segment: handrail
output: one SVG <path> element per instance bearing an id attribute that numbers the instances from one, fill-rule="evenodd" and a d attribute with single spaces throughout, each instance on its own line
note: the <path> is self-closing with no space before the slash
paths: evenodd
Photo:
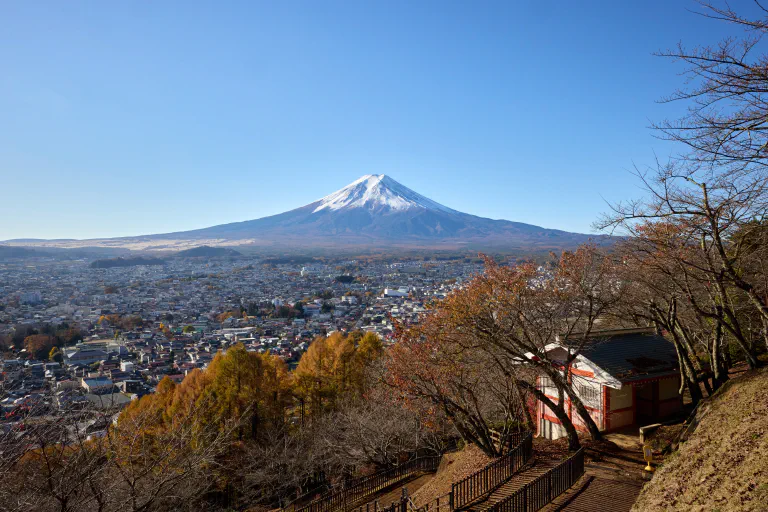
<path id="1" fill-rule="evenodd" d="M 494 490 L 507 481 L 516 472 L 529 461 L 533 454 L 532 437 L 532 432 L 527 432 L 521 442 L 506 455 L 493 461 L 480 470 L 452 484 L 451 492 L 452 496 L 451 510 L 462 508 Z"/>
<path id="2" fill-rule="evenodd" d="M 579 478 L 584 474 L 584 448 L 582 447 L 573 455 L 558 465 L 522 487 L 506 498 L 493 505 L 487 512 L 514 512 L 518 511 L 535 512 L 539 510 L 576 483 Z"/>
<path id="3" fill-rule="evenodd" d="M 414 459 L 404 464 L 383 470 L 374 474 L 359 478 L 351 485 L 346 486 L 342 489 L 328 493 L 302 507 L 294 508 L 292 512 L 328 512 L 345 511 L 360 500 L 385 488 L 415 473 L 423 471 L 432 472 L 436 470 L 440 460 L 439 456 L 423 457 Z"/>
<path id="4" fill-rule="evenodd" d="M 407 492 L 407 489 L 403 488 L 403 493 L 400 499 L 395 501 L 391 502 L 389 506 L 380 506 L 377 500 L 373 504 L 369 503 L 365 505 L 357 508 L 350 512 L 409 512 L 410 509 L 413 502 Z"/>
<path id="5" fill-rule="evenodd" d="M 501 452 L 505 446 L 515 447 L 521 442 L 527 432 L 528 431 L 518 432 L 510 432 L 505 434 L 503 431 L 491 428 L 490 431 L 490 438 Z M 505 438 L 505 442 L 501 441 Z"/>
<path id="6" fill-rule="evenodd" d="M 452 502 L 453 500 L 452 493 L 448 492 L 425 504 L 420 507 L 416 507 L 412 500 L 409 501 L 409 512 L 438 512 L 442 511 L 453 512 L 453 506 Z"/>
<path id="7" fill-rule="evenodd" d="M 296 503 L 304 500 L 310 496 L 319 494 L 323 496 L 330 492 L 335 486 L 326 483 L 318 485 L 298 496 L 286 502 L 281 506 L 281 510 L 286 511 L 291 507 L 294 512 L 296 508 L 295 505 Z M 325 489 L 321 494 L 320 489 L 325 488 Z"/>

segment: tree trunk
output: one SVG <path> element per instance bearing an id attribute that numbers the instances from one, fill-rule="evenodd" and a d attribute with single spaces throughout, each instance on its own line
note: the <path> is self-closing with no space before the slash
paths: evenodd
<path id="1" fill-rule="evenodd" d="M 570 380 L 570 368 L 568 369 L 569 377 L 564 377 L 559 370 L 552 368 L 552 372 L 548 372 L 550 379 L 560 391 L 566 394 L 587 428 L 593 440 L 602 440 L 602 434 L 580 398 L 575 392 L 572 387 Z"/>
<path id="2" fill-rule="evenodd" d="M 580 398 L 571 390 L 569 390 L 568 394 L 572 404 L 581 418 L 583 422 L 588 429 L 592 439 L 597 441 L 602 440 L 603 436 L 601 432 Z"/>
<path id="3" fill-rule="evenodd" d="M 552 411 L 565 429 L 567 436 L 570 451 L 575 451 L 579 449 L 580 445 L 578 434 L 573 423 L 565 410 L 563 403 L 556 404 L 540 390 L 533 385 L 526 383 L 525 385 L 528 390 L 530 390 L 535 397 Z"/>
<path id="4" fill-rule="evenodd" d="M 723 335 L 722 322 L 718 321 L 716 325 L 711 348 L 710 356 L 712 368 L 713 380 L 712 385 L 713 391 L 716 391 L 724 382 L 728 380 L 728 372 L 723 356 Z M 713 392 L 709 392 L 710 396 Z"/>
<path id="5" fill-rule="evenodd" d="M 683 348 L 675 336 L 673 336 L 674 341 L 673 343 L 677 351 L 680 364 L 681 384 L 688 387 L 693 405 L 698 404 L 701 400 L 703 398 L 699 384 L 696 376 L 684 347 Z"/>

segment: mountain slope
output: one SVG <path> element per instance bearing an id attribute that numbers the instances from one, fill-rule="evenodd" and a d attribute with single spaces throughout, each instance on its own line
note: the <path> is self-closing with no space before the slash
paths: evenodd
<path id="1" fill-rule="evenodd" d="M 385 175 L 366 175 L 340 190 L 308 205 L 280 214 L 255 220 L 226 224 L 198 230 L 154 236 L 149 238 L 171 239 L 198 238 L 235 240 L 249 238 L 277 243 L 301 243 L 314 245 L 347 244 L 444 245 L 448 246 L 481 245 L 508 247 L 562 247 L 576 245 L 587 240 L 588 236 L 521 223 L 483 218 L 456 211 L 418 194 Z"/>
<path id="2" fill-rule="evenodd" d="M 590 236 L 503 220 L 495 220 L 462 213 L 440 204 L 408 188 L 386 175 L 366 175 L 343 188 L 308 205 L 276 215 L 248 221 L 225 224 L 197 230 L 126 238 L 88 241 L 89 245 L 98 245 L 114 247 L 169 248 L 197 245 L 246 245 L 284 247 L 330 247 L 347 246 L 439 248 L 451 249 L 466 248 L 555 249 L 573 247 L 588 240 Z"/>

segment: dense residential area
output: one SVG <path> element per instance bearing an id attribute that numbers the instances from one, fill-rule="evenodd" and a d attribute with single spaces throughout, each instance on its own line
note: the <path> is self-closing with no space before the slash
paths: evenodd
<path id="1" fill-rule="evenodd" d="M 276 354 L 293 368 L 316 337 L 339 332 L 369 331 L 388 341 L 392 336 L 392 320 L 410 323 L 425 311 L 428 304 L 445 296 L 456 285 L 482 269 L 481 263 L 463 260 L 372 263 L 341 261 L 331 264 L 277 265 L 239 260 L 180 261 L 160 266 L 134 266 L 104 269 L 93 268 L 86 260 L 51 261 L 7 261 L 0 264 L 0 341 L 2 345 L 2 406 L 6 428 L 14 422 L 18 411 L 24 411 L 39 400 L 48 400 L 49 390 L 55 393 L 58 408 L 63 412 L 87 401 L 100 407 L 124 406 L 128 401 L 152 392 L 165 376 L 178 383 L 194 368 L 205 369 L 216 353 L 241 342 L 248 351 Z"/>

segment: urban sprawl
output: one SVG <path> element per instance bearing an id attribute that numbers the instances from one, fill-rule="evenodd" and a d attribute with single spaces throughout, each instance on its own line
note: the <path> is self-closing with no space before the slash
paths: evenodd
<path id="1" fill-rule="evenodd" d="M 428 305 L 482 269 L 478 260 L 379 262 L 355 261 L 309 264 L 264 264 L 257 260 L 174 260 L 162 264 L 93 269 L 87 260 L 0 263 L 0 340 L 5 358 L 1 360 L 0 400 L 2 429 L 8 431 L 35 414 L 64 414 L 86 408 L 115 413 L 136 398 L 152 392 L 165 376 L 179 383 L 193 368 L 206 368 L 216 353 L 240 342 L 250 351 L 277 353 L 292 369 L 316 337 L 336 332 L 376 332 L 387 343 L 391 342 L 393 320 L 413 323 Z M 85 425 L 90 435 L 101 435 L 106 425 Z"/>

